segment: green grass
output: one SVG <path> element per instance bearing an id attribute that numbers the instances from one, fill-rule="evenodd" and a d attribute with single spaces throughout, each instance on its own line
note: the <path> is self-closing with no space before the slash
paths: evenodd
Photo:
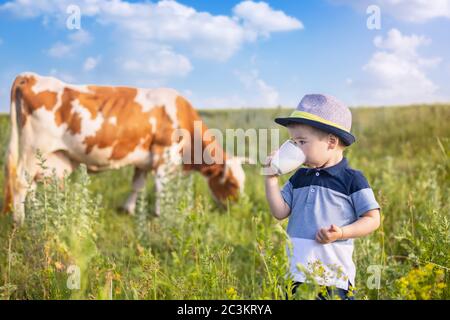
<path id="1" fill-rule="evenodd" d="M 197 174 L 176 178 L 165 198 L 164 209 L 160 218 L 153 217 L 153 179 L 149 178 L 145 192 L 140 197 L 136 217 L 130 217 L 119 213 L 116 209 L 126 198 L 131 187 L 132 167 L 89 176 L 81 169 L 66 180 L 64 189 L 57 188 L 58 183 L 50 181 L 40 185 L 36 193 L 28 197 L 26 225 L 18 230 L 12 228 L 11 216 L 0 217 L 0 298 L 8 299 L 283 299 L 286 283 L 284 273 L 287 267 L 285 221 L 279 222 L 271 217 L 265 197 L 263 179 L 257 166 L 246 165 L 246 194 L 238 203 L 221 210 L 214 205 L 204 179 Z M 385 108 L 359 108 L 353 110 L 353 131 L 359 140 L 345 152 L 351 166 L 365 173 L 382 207 L 382 225 L 373 235 L 356 241 L 354 259 L 357 265 L 356 295 L 358 299 L 450 299 L 449 219 L 450 215 L 450 105 Z M 287 109 L 251 110 L 201 111 L 202 118 L 212 128 L 277 128 L 272 118 L 290 113 Z M 3 115 L 0 119 L 0 154 L 4 155 L 8 139 L 9 118 Z M 369 289 L 366 283 L 373 281 L 372 266 L 382 266 L 380 289 Z M 76 275 L 66 273 L 71 264 L 80 272 L 80 289 L 72 289 Z M 299 293 L 299 298 L 312 298 L 318 289 L 313 287 Z M 287 131 L 281 130 L 280 140 L 287 138 Z M 2 170 L 0 174 L 0 186 L 4 179 Z M 289 177 L 282 177 L 280 184 Z M 3 155 L 0 162 L 3 167 Z"/>

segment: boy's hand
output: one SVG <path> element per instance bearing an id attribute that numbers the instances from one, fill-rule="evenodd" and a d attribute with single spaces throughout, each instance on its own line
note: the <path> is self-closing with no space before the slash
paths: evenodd
<path id="1" fill-rule="evenodd" d="M 276 151 L 274 151 L 269 155 L 267 156 L 262 166 L 262 174 L 268 178 L 275 177 L 277 176 L 276 172 L 274 172 L 274 171 L 270 165 L 272 158 Z"/>
<path id="2" fill-rule="evenodd" d="M 316 241 L 320 243 L 325 244 L 333 242 L 337 240 L 341 240 L 343 237 L 343 229 L 333 224 L 328 228 L 322 228 L 317 232 L 316 237 Z"/>

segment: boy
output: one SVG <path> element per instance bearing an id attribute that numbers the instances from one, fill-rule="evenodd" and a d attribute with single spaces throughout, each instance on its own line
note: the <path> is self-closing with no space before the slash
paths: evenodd
<path id="1" fill-rule="evenodd" d="M 375 198 L 374 194 L 362 172 L 350 168 L 343 154 L 344 148 L 350 146 L 356 139 L 350 132 L 352 119 L 350 109 L 333 97 L 320 94 L 312 94 L 304 96 L 297 108 L 289 117 L 275 119 L 276 123 L 287 127 L 292 140 L 302 150 L 306 157 L 305 164 L 308 168 L 300 168 L 286 183 L 280 192 L 277 175 L 269 172 L 265 177 L 266 196 L 273 216 L 279 220 L 289 217 L 287 232 L 292 243 L 292 251 L 289 249 L 290 271 L 294 280 L 294 293 L 296 287 L 307 280 L 305 273 L 298 269 L 299 264 L 311 272 L 318 262 L 322 267 L 322 277 L 316 277 L 316 281 L 330 292 L 332 286 L 337 288 L 336 292 L 342 299 L 351 299 L 348 288 L 355 284 L 355 266 L 352 260 L 353 246 L 353 238 L 365 236 L 376 230 L 380 224 L 380 207 Z M 270 164 L 271 156 L 266 160 L 266 166 Z"/>

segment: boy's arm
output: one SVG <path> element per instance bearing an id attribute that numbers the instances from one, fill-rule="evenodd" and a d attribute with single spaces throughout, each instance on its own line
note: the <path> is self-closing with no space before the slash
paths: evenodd
<path id="1" fill-rule="evenodd" d="M 351 224 L 341 228 L 343 234 L 342 239 L 346 239 L 362 237 L 368 235 L 376 230 L 380 225 L 380 213 L 379 209 L 374 209 L 367 212 L 361 216 L 358 220 Z"/>
<path id="2" fill-rule="evenodd" d="M 317 241 L 324 244 L 336 241 L 337 240 L 342 240 L 361 237 L 365 236 L 371 233 L 377 229 L 380 225 L 380 213 L 379 209 L 373 209 L 375 210 L 370 210 L 363 214 L 358 220 L 351 224 L 343 227 L 339 227 L 335 225 L 331 225 L 330 228 L 323 228 L 319 230 L 316 236 Z"/>
<path id="3" fill-rule="evenodd" d="M 281 194 L 277 176 L 273 175 L 265 175 L 265 187 L 266 197 L 269 203 L 270 209 L 272 214 L 276 219 L 280 220 L 284 219 L 289 216 L 291 210 L 287 203 L 284 200 Z"/>

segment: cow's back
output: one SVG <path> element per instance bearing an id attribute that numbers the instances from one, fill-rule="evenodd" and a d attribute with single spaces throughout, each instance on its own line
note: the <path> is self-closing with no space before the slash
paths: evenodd
<path id="1" fill-rule="evenodd" d="M 25 137 L 35 148 L 64 150 L 73 160 L 87 164 L 93 170 L 116 168 L 130 164 L 142 166 L 150 165 L 151 161 L 150 149 L 154 145 L 169 146 L 172 131 L 179 127 L 177 108 L 177 99 L 179 95 L 175 90 L 166 88 L 148 89 L 125 87 L 82 85 L 71 85 L 51 77 L 44 77 L 34 74 L 27 73 L 18 76 L 15 83 L 21 83 L 18 89 L 24 102 L 22 106 L 24 118 L 22 126 Z"/>

